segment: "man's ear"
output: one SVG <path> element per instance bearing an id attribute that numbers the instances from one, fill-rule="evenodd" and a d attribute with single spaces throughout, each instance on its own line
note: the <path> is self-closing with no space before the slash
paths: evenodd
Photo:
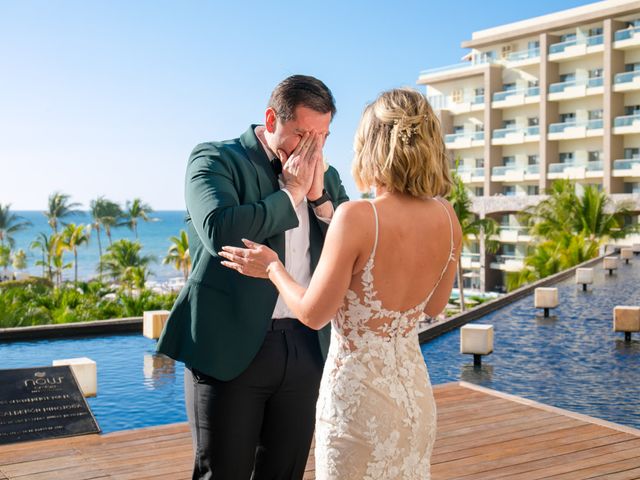
<path id="1" fill-rule="evenodd" d="M 266 130 L 270 133 L 274 133 L 276 128 L 276 124 L 277 118 L 275 110 L 271 107 L 268 107 L 265 112 L 265 124 Z"/>

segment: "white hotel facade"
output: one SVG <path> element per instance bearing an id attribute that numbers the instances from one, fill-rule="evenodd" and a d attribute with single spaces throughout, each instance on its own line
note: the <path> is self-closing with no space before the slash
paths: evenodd
<path id="1" fill-rule="evenodd" d="M 640 210 L 640 0 L 608 0 L 473 33 L 471 39 L 461 44 L 470 50 L 461 64 L 422 71 L 416 83 L 426 86 L 427 97 L 439 115 L 452 161 L 459 159 L 459 173 L 473 196 L 474 210 L 479 216 L 495 218 L 501 226 L 500 251 L 494 255 L 487 254 L 477 240 L 462 256 L 466 286 L 484 290 L 500 290 L 504 285 L 506 272 L 521 270 L 529 238 L 525 228 L 518 224 L 517 212 L 541 200 L 541 195 L 555 178 L 573 179 L 577 185 L 596 184 L 616 200 L 633 199 L 637 214 L 630 220 L 637 223 Z"/>

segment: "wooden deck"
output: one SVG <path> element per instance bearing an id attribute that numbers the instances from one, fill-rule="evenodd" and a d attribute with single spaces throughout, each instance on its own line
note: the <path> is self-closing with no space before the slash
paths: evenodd
<path id="1" fill-rule="evenodd" d="M 640 479 L 640 431 L 547 406 L 461 382 L 438 386 L 434 388 L 438 407 L 438 434 L 432 462 L 433 480 L 456 479 L 496 479 L 521 480 L 550 479 L 559 480 L 580 479 L 621 480 Z M 189 479 L 192 459 L 190 434 L 186 423 L 106 434 L 24 443 L 0 447 L 0 480 L 80 480 L 99 479 L 128 480 L 157 479 Z M 313 479 L 313 459 L 310 457 L 306 479 Z"/>

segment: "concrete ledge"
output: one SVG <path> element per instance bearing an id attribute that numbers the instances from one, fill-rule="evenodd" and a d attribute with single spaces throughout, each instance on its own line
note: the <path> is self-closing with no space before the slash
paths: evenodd
<path id="1" fill-rule="evenodd" d="M 0 342 L 4 342 L 18 340 L 29 340 L 66 337 L 79 336 L 87 336 L 120 333 L 142 333 L 142 317 L 129 317 L 131 318 L 114 319 L 72 323 L 10 328 L 0 329 Z"/>
<path id="2" fill-rule="evenodd" d="M 468 311 L 460 313 L 449 318 L 444 321 L 431 325 L 419 333 L 419 340 L 421 344 L 439 336 L 446 332 L 453 330 L 470 322 L 475 320 L 533 293 L 537 287 L 542 287 L 549 286 L 573 276 L 578 268 L 586 268 L 591 267 L 602 261 L 605 255 L 603 255 L 582 263 L 563 271 L 522 287 L 494 300 L 484 303 Z"/>

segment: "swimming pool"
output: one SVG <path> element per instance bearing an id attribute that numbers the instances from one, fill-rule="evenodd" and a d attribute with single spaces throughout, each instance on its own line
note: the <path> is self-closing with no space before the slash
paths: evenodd
<path id="1" fill-rule="evenodd" d="M 623 334 L 612 332 L 612 310 L 615 305 L 640 305 L 640 258 L 636 258 L 633 266 L 623 265 L 613 277 L 605 277 L 604 271 L 596 268 L 595 284 L 585 293 L 571 279 L 558 283 L 560 305 L 547 320 L 534 307 L 531 295 L 487 315 L 475 323 L 493 323 L 495 331 L 494 353 L 484 359 L 481 369 L 474 368 L 472 357 L 459 354 L 459 329 L 447 333 L 421 346 L 434 384 L 462 380 L 640 429 L 640 334 L 626 344 Z M 53 359 L 88 356 L 98 363 L 98 397 L 87 399 L 101 428 L 105 432 L 185 421 L 182 365 L 155 353 L 156 342 L 138 334 L 0 343 L 0 369 L 51 365 Z"/>
<path id="2" fill-rule="evenodd" d="M 635 334 L 631 343 L 625 343 L 624 334 L 612 332 L 612 312 L 615 305 L 640 305 L 640 257 L 636 257 L 630 265 L 621 265 L 612 278 L 605 274 L 600 263 L 595 266 L 595 282 L 585 293 L 574 282 L 573 277 L 554 285 L 559 291 L 560 304 L 547 319 L 533 307 L 533 295 L 525 297 L 483 317 L 473 323 L 494 324 L 494 353 L 484 358 L 481 369 L 474 368 L 472 356 L 459 354 L 459 328 L 421 345 L 434 384 L 462 380 L 562 408 L 640 429 L 640 334 Z"/>

